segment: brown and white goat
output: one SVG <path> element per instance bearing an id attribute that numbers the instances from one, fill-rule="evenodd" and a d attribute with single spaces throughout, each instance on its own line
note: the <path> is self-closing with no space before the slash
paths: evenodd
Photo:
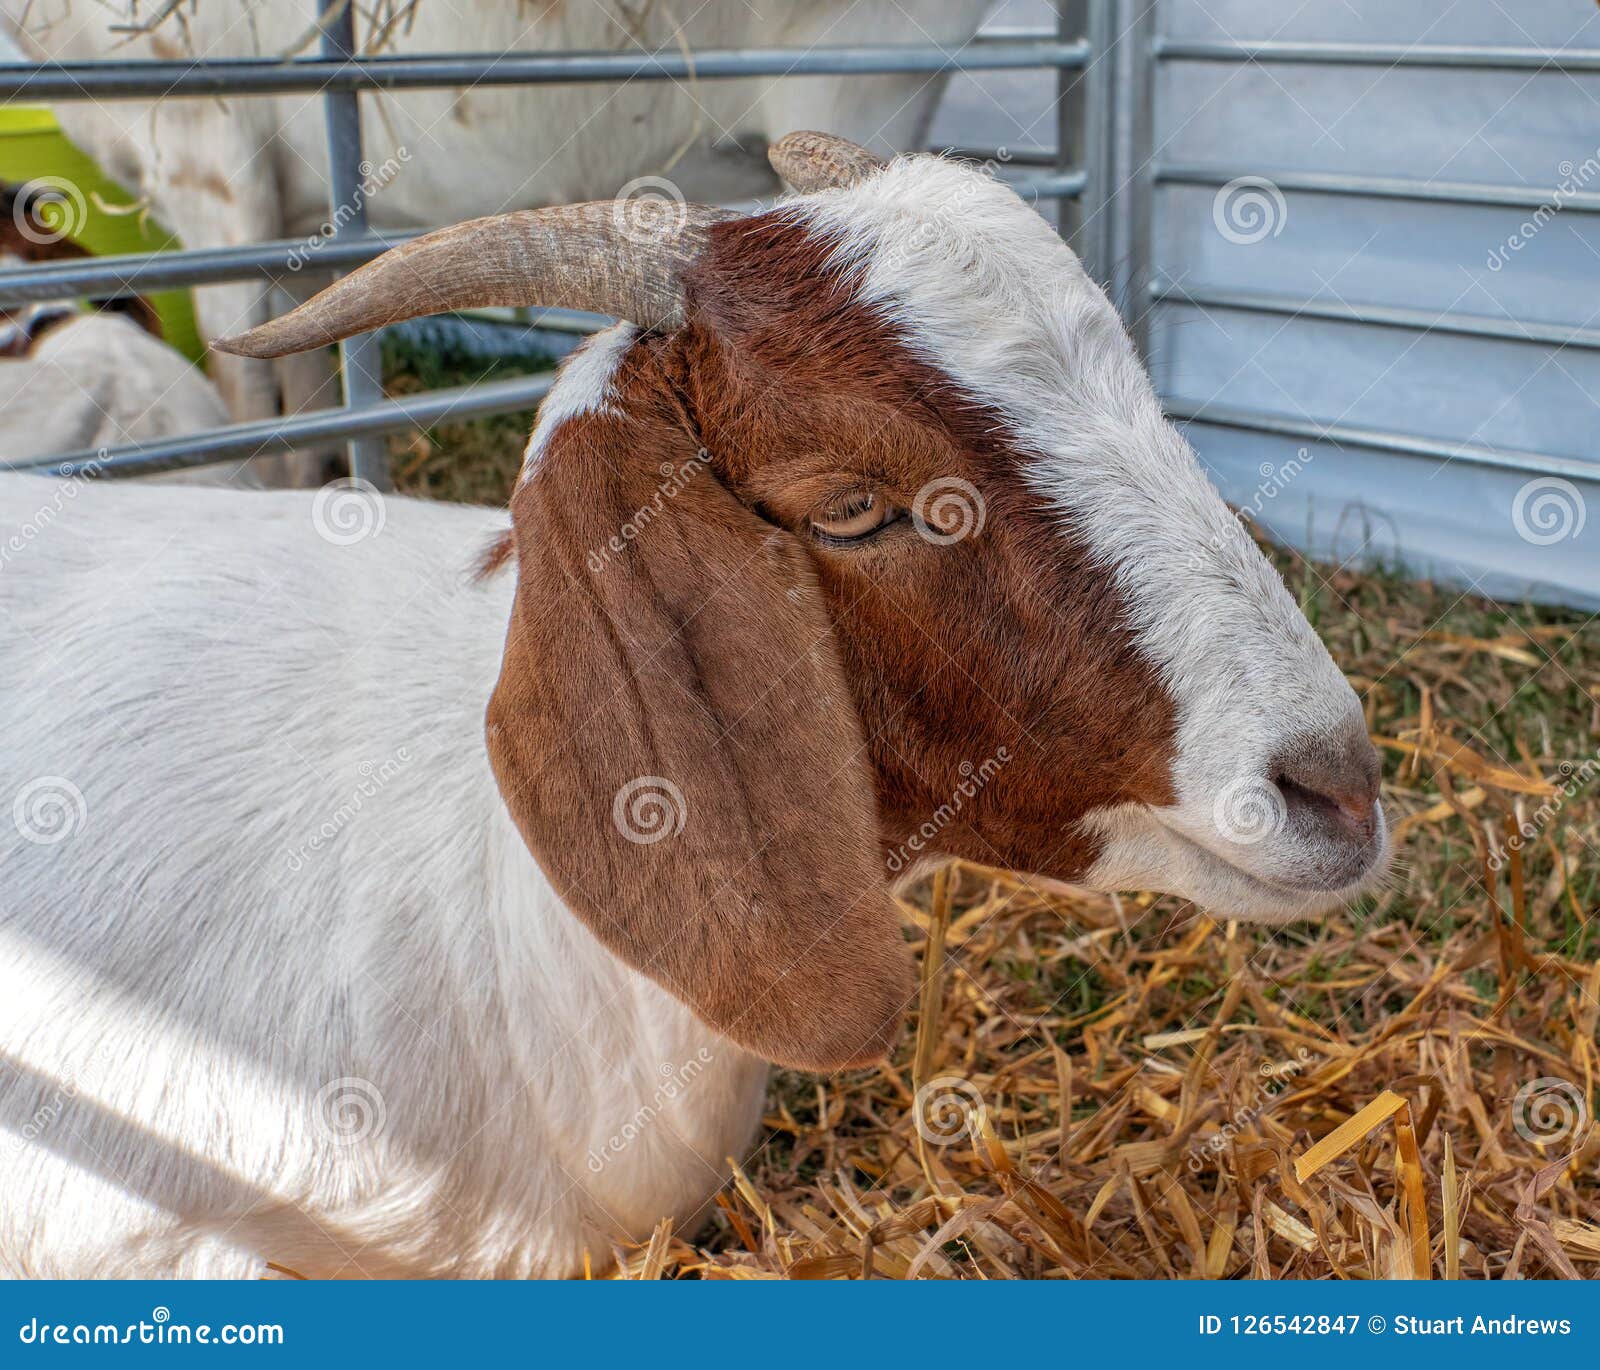
<path id="1" fill-rule="evenodd" d="M 57 802 L 82 835 L 0 848 L 17 899 L 0 925 L 0 1046 L 17 1069 L 0 1091 L 0 1122 L 18 1133 L 71 1072 L 70 1125 L 39 1128 L 21 1159 L 0 1159 L 0 1263 L 15 1273 L 246 1273 L 270 1256 L 306 1273 L 553 1274 L 704 1203 L 755 1126 L 766 1060 L 825 1071 L 872 1061 L 892 1048 L 911 982 L 890 886 L 910 856 L 964 855 L 1099 887 L 1174 890 L 1224 914 L 1282 921 L 1332 907 L 1374 880 L 1386 857 L 1376 762 L 1354 693 L 1166 420 L 1114 312 L 1059 238 L 1003 184 L 926 156 L 884 164 L 815 134 L 787 138 L 774 157 L 802 195 L 751 219 L 699 209 L 644 243 L 604 204 L 483 219 L 402 247 L 233 347 L 267 357 L 417 313 L 487 303 L 561 303 L 627 316 L 570 359 L 542 411 L 512 503 L 514 574 L 461 575 L 462 546 L 492 515 L 388 499 L 373 537 L 317 539 L 313 496 L 194 492 L 86 491 L 57 530 L 22 557 L 0 685 L 36 729 L 0 744 L 5 773 L 74 784 Z M 144 558 L 143 581 L 77 594 L 77 579 Z M 273 857 L 338 804 L 338 817 L 284 862 Z M 28 644 L 69 613 L 47 659 Z M 27 506 L 3 481 L 0 517 Z"/>

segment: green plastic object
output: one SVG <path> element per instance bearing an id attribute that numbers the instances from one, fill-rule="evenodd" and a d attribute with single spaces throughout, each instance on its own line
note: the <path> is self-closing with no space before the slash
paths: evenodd
<path id="1" fill-rule="evenodd" d="M 104 175 L 95 162 L 67 138 L 47 106 L 0 106 L 0 179 L 18 186 L 44 177 L 69 188 L 72 222 L 68 225 L 70 240 L 96 256 L 174 250 L 181 246 L 179 240 L 144 214 L 108 212 L 133 203 L 135 197 Z M 160 319 L 166 341 L 192 361 L 202 362 L 205 351 L 198 334 L 190 292 L 184 289 L 153 292 L 147 297 Z"/>

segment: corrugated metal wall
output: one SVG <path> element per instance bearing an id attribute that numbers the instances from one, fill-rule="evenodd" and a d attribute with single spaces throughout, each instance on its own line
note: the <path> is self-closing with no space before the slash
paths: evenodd
<path id="1" fill-rule="evenodd" d="M 1273 533 L 1324 556 L 1393 560 L 1494 594 L 1600 607 L 1600 50 L 1600 11 L 1592 0 L 1344 0 L 1332 6 L 1265 0 L 1161 0 L 1147 29 L 1123 34 L 1141 52 L 1152 49 L 1143 137 L 1149 161 L 1133 242 L 1147 251 L 1123 304 L 1151 305 L 1144 330 L 1154 375 L 1173 412 L 1194 417 L 1188 433 L 1230 500 L 1252 509 Z M 1229 51 L 1240 43 L 1394 45 L 1395 53 L 1277 50 L 1290 61 Z M 1444 47 L 1521 48 L 1522 54 L 1438 53 Z M 1564 51 L 1551 62 L 1530 50 Z"/>

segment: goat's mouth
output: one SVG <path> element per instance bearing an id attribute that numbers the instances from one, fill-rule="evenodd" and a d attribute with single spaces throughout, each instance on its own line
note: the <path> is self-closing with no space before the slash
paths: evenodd
<path id="1" fill-rule="evenodd" d="M 1268 863 L 1245 864 L 1248 848 L 1238 856 L 1198 841 L 1158 808 L 1129 805 L 1096 815 L 1093 825 L 1102 840 L 1101 853 L 1082 882 L 1103 889 L 1142 889 L 1178 895 L 1220 915 L 1260 923 L 1283 924 L 1332 912 L 1377 886 L 1388 866 L 1389 840 L 1380 809 L 1371 838 L 1361 846 L 1335 853 L 1332 861 L 1305 860 L 1271 864 L 1291 866 L 1290 870 L 1263 870 Z"/>
<path id="2" fill-rule="evenodd" d="M 1235 914 L 1250 921 L 1288 922 L 1329 912 L 1346 905 L 1373 888 L 1380 881 L 1388 859 L 1388 837 L 1380 808 L 1375 834 L 1359 851 L 1341 855 L 1338 875 L 1314 874 L 1302 880 L 1266 874 L 1197 841 L 1152 810 L 1152 816 L 1173 839 L 1185 847 L 1196 866 L 1211 867 L 1215 875 L 1204 883 L 1238 886 L 1245 898 L 1236 906 L 1215 902 L 1217 912 Z"/>

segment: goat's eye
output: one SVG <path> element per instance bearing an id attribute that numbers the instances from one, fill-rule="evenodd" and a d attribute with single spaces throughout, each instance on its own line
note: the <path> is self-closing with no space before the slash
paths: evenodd
<path id="1" fill-rule="evenodd" d="M 895 521 L 898 513 L 877 493 L 862 493 L 853 496 L 813 518 L 811 524 L 814 534 L 824 543 L 840 544 L 863 540 Z"/>

